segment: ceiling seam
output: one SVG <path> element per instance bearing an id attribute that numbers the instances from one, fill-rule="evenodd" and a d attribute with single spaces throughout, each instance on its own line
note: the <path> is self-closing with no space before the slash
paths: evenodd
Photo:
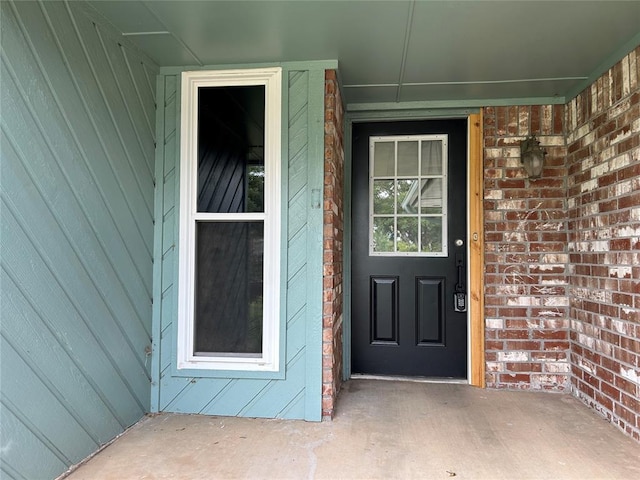
<path id="1" fill-rule="evenodd" d="M 162 27 L 166 29 L 177 42 L 195 59 L 196 63 L 200 66 L 204 65 L 202 61 L 198 57 L 181 38 L 174 34 L 160 18 L 156 12 L 149 6 L 147 1 L 143 1 L 142 3 L 145 7 L 154 17 L 158 21 Z"/>
<path id="2" fill-rule="evenodd" d="M 457 81 L 427 82 L 408 82 L 403 85 L 410 86 L 419 86 L 442 85 L 464 85 L 487 84 L 504 84 L 519 83 L 542 82 L 564 81 L 571 80 L 584 80 L 588 77 L 579 76 L 574 77 L 559 77 L 537 78 L 520 79 L 500 80 Z"/>
<path id="3" fill-rule="evenodd" d="M 144 32 L 140 31 L 141 32 L 124 32 L 123 31 L 122 36 L 135 36 L 154 35 L 174 35 L 169 31 L 148 31 Z"/>
<path id="4" fill-rule="evenodd" d="M 396 102 L 400 102 L 400 98 L 405 71 L 406 65 L 406 61 L 408 53 L 408 49 L 412 26 L 415 7 L 415 0 L 412 0 L 409 8 L 409 12 L 408 16 L 402 55 L 398 85 L 396 97 Z"/>
<path id="5" fill-rule="evenodd" d="M 502 84 L 528 83 L 533 82 L 548 82 L 574 80 L 585 80 L 589 77 L 579 76 L 573 77 L 559 77 L 537 78 L 502 80 L 453 81 L 429 82 L 411 82 L 403 83 L 403 86 L 429 86 L 452 85 Z M 400 85 L 396 83 L 389 83 L 387 84 L 347 84 L 343 85 L 343 88 L 359 88 L 382 87 L 397 87 Z"/>

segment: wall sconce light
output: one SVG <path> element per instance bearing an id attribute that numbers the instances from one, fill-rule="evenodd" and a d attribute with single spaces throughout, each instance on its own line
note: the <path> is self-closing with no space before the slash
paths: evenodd
<path id="1" fill-rule="evenodd" d="M 528 176 L 528 178 L 535 179 L 540 177 L 542 172 L 544 162 L 544 158 L 547 152 L 540 147 L 540 142 L 536 139 L 535 135 L 527 138 L 521 142 L 521 163 Z"/>

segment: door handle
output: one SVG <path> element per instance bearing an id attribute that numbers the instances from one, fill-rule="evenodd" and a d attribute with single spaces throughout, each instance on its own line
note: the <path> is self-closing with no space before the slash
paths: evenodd
<path id="1" fill-rule="evenodd" d="M 464 253 L 456 253 L 455 260 L 457 271 L 457 282 L 454 289 L 454 310 L 457 312 L 467 312 L 467 307 L 466 296 L 464 284 Z M 462 242 L 462 240 L 457 240 L 456 245 L 458 241 Z"/>

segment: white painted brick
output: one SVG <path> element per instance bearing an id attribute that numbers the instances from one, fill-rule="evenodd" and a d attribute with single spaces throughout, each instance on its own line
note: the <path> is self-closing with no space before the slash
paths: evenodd
<path id="1" fill-rule="evenodd" d="M 503 156 L 502 149 L 500 148 L 485 148 L 484 151 L 485 158 L 494 159 L 500 158 Z"/>
<path id="2" fill-rule="evenodd" d="M 522 166 L 521 162 L 519 157 L 517 158 L 507 158 L 505 161 L 505 167 L 508 168 L 521 168 Z M 523 172 L 519 172 L 519 174 L 517 178 L 521 178 L 525 176 Z"/>
<path id="3" fill-rule="evenodd" d="M 526 285 L 499 285 L 495 287 L 496 289 L 496 294 L 505 296 L 516 295 L 523 295 L 526 291 Z M 513 275 L 514 278 L 520 279 L 520 275 Z"/>
<path id="4" fill-rule="evenodd" d="M 589 249 L 589 243 L 587 242 L 576 242 L 575 245 L 575 251 L 578 252 L 587 252 Z"/>
<path id="5" fill-rule="evenodd" d="M 507 299 L 507 305 L 512 306 L 537 306 L 541 304 L 541 299 L 536 297 L 526 296 L 520 296 Z"/>
<path id="6" fill-rule="evenodd" d="M 572 293 L 574 297 L 579 298 L 586 298 L 588 293 L 588 291 L 584 288 L 580 288 L 576 287 L 572 289 Z"/>
<path id="7" fill-rule="evenodd" d="M 604 103 L 604 79 L 601 75 L 596 82 L 598 91 L 598 102 L 597 109 L 596 113 L 600 113 L 603 109 Z"/>
<path id="8" fill-rule="evenodd" d="M 556 374 L 531 374 L 531 388 L 535 390 L 537 389 L 541 389 L 544 387 L 556 387 L 561 386 L 565 388 L 569 387 L 570 383 L 568 375 Z"/>
<path id="9" fill-rule="evenodd" d="M 546 136 L 542 136 L 538 137 L 542 147 L 550 147 L 557 146 L 561 147 L 565 146 L 565 140 L 563 136 L 559 135 L 548 135 Z"/>
<path id="10" fill-rule="evenodd" d="M 614 229 L 615 233 L 615 236 L 619 238 L 622 237 L 636 237 L 640 235 L 640 226 L 636 226 L 635 228 L 631 226 L 623 226 L 625 227 L 621 227 Z"/>
<path id="11" fill-rule="evenodd" d="M 547 131 L 551 131 L 552 123 L 552 105 L 543 105 L 541 111 L 541 126 L 543 132 Z M 575 97 L 573 101 L 575 104 Z"/>
<path id="12" fill-rule="evenodd" d="M 620 334 L 627 335 L 629 334 L 628 328 L 630 325 L 626 322 L 619 320 L 615 319 L 611 319 L 611 323 L 613 330 Z"/>
<path id="13" fill-rule="evenodd" d="M 526 240 L 525 233 L 523 232 L 514 231 L 512 232 L 505 232 L 504 235 L 504 240 L 508 242 L 522 242 Z"/>
<path id="14" fill-rule="evenodd" d="M 497 202 L 497 210 L 523 210 L 526 206 L 526 202 L 523 200 L 503 200 Z"/>
<path id="15" fill-rule="evenodd" d="M 615 185 L 615 196 L 619 196 L 631 193 L 633 191 L 632 188 L 632 183 L 629 179 L 628 181 L 624 181 L 619 183 Z"/>
<path id="16" fill-rule="evenodd" d="M 595 136 L 595 131 L 589 131 L 591 132 L 586 135 L 585 135 L 583 139 L 582 138 L 583 145 L 590 145 L 594 143 L 596 137 Z"/>
<path id="17" fill-rule="evenodd" d="M 615 170 L 626 167 L 626 166 L 630 165 L 631 161 L 630 157 L 628 154 L 624 154 L 616 157 L 611 160 L 610 164 L 611 166 L 611 170 Z"/>
<path id="18" fill-rule="evenodd" d="M 493 329 L 503 329 L 504 327 L 504 320 L 500 318 L 486 318 L 485 322 L 486 328 Z"/>
<path id="19" fill-rule="evenodd" d="M 571 369 L 569 362 L 544 362 L 543 365 L 543 371 L 547 373 L 569 373 Z"/>
<path id="20" fill-rule="evenodd" d="M 506 147 L 503 149 L 505 157 L 517 158 L 519 162 L 521 152 L 520 150 L 520 146 L 516 147 Z"/>
<path id="21" fill-rule="evenodd" d="M 485 221 L 491 222 L 495 222 L 504 220 L 504 213 L 500 211 L 486 211 L 484 215 Z"/>
<path id="22" fill-rule="evenodd" d="M 632 252 L 621 252 L 617 254 L 618 263 L 625 265 L 640 265 L 640 253 Z"/>
<path id="23" fill-rule="evenodd" d="M 629 54 L 630 78 L 630 89 L 633 90 L 638 86 L 638 81 L 640 80 L 637 76 L 637 60 L 634 50 Z"/>
<path id="24" fill-rule="evenodd" d="M 581 171 L 582 171 L 590 170 L 595 164 L 595 159 L 590 156 L 582 160 L 581 165 Z"/>
<path id="25" fill-rule="evenodd" d="M 496 190 L 498 189 L 494 190 L 486 190 L 485 193 L 485 199 L 493 199 L 498 200 L 503 199 L 503 193 L 505 193 L 501 190 Z"/>
<path id="26" fill-rule="evenodd" d="M 586 297 L 590 300 L 594 301 L 595 302 L 604 302 L 606 298 L 605 293 L 604 291 L 600 290 L 589 290 L 587 291 L 586 292 Z"/>
<path id="27" fill-rule="evenodd" d="M 609 251 L 609 242 L 607 241 L 593 241 L 592 243 L 591 241 L 590 251 L 597 252 L 604 252 Z"/>
<path id="28" fill-rule="evenodd" d="M 529 361 L 529 352 L 523 351 L 509 351 L 507 352 L 497 352 L 497 357 L 499 361 L 506 362 L 508 361 L 513 362 L 517 362 L 521 361 L 524 362 Z"/>
<path id="29" fill-rule="evenodd" d="M 595 344 L 595 340 L 594 338 L 589 336 L 582 333 L 578 333 L 578 342 L 583 345 L 593 349 L 593 348 Z"/>
<path id="30" fill-rule="evenodd" d="M 548 264 L 563 264 L 567 263 L 569 258 L 568 254 L 560 253 L 549 253 L 542 255 L 540 259 L 541 263 Z"/>
<path id="31" fill-rule="evenodd" d="M 500 362 L 486 362 L 486 371 L 489 372 L 501 372 L 505 370 L 504 364 Z"/>
<path id="32" fill-rule="evenodd" d="M 595 345 L 595 350 L 607 356 L 613 356 L 614 350 L 614 349 L 613 345 L 608 342 L 607 342 L 600 340 L 596 340 Z"/>
<path id="33" fill-rule="evenodd" d="M 584 370 L 593 375 L 596 371 L 596 365 L 591 362 L 583 358 L 580 358 L 577 363 L 578 363 L 578 367 Z"/>
<path id="34" fill-rule="evenodd" d="M 606 161 L 610 159 L 615 156 L 616 152 L 616 150 L 615 146 L 610 146 L 602 149 L 598 154 L 599 159 L 602 161 Z"/>
<path id="35" fill-rule="evenodd" d="M 590 125 L 588 124 L 583 124 L 576 132 L 576 139 L 582 138 L 583 137 L 589 133 L 590 129 Z"/>
<path id="36" fill-rule="evenodd" d="M 629 94 L 631 89 L 630 84 L 629 56 L 625 56 L 621 61 L 622 67 L 622 78 L 623 82 L 622 87 L 622 94 L 625 96 Z"/>
<path id="37" fill-rule="evenodd" d="M 585 323 L 584 326 L 584 330 L 586 335 L 595 339 L 595 337 L 599 336 L 601 332 L 601 328 L 595 325 L 587 323 Z"/>
<path id="38" fill-rule="evenodd" d="M 608 118 L 611 119 L 615 118 L 621 114 L 626 112 L 630 107 L 630 103 L 629 99 L 627 99 L 620 102 L 608 111 Z"/>
<path id="39" fill-rule="evenodd" d="M 611 143 L 612 145 L 624 140 L 628 138 L 634 133 L 630 130 L 629 131 L 622 133 L 622 132 L 617 135 L 611 139 Z"/>
<path id="40" fill-rule="evenodd" d="M 582 183 L 581 186 L 581 192 L 583 193 L 594 189 L 597 188 L 598 184 L 597 179 L 592 179 L 590 180 Z"/>
<path id="41" fill-rule="evenodd" d="M 594 166 L 591 170 L 591 176 L 593 179 L 597 179 L 597 177 L 609 172 L 609 164 L 608 162 L 604 162 Z"/>
<path id="42" fill-rule="evenodd" d="M 548 329 L 564 329 L 569 328 L 569 320 L 565 318 L 545 318 L 549 317 L 549 313 L 552 313 L 558 316 L 562 316 L 563 314 L 557 311 L 553 312 L 553 311 L 540 312 L 547 314 L 545 315 L 540 314 L 539 316 L 546 317 L 541 319 L 542 327 Z"/>
<path id="43" fill-rule="evenodd" d="M 542 305 L 547 306 L 557 306 L 555 307 L 569 306 L 569 301 L 568 297 L 564 296 L 547 296 L 542 299 Z"/>
<path id="44" fill-rule="evenodd" d="M 610 267 L 609 270 L 609 276 L 611 277 L 622 278 L 631 278 L 632 274 L 632 267 L 630 266 L 618 266 L 614 267 Z"/>
<path id="45" fill-rule="evenodd" d="M 551 271 L 565 267 L 565 265 L 561 264 L 546 264 L 542 265 L 537 263 L 535 264 L 529 264 L 529 268 L 534 268 L 540 272 Z"/>
<path id="46" fill-rule="evenodd" d="M 595 215 L 599 214 L 599 207 L 598 205 L 595 201 L 594 203 L 587 205 L 584 209 L 586 214 L 589 215 Z"/>
<path id="47" fill-rule="evenodd" d="M 640 370 L 636 370 L 632 368 L 628 368 L 628 369 L 622 366 L 620 368 L 620 375 L 624 378 L 636 384 L 636 385 L 640 385 Z"/>

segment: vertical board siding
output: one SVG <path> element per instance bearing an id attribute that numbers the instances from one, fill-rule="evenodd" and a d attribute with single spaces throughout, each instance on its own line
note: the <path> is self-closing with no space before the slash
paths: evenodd
<path id="1" fill-rule="evenodd" d="M 216 415 L 319 420 L 321 391 L 321 272 L 308 267 L 313 261 L 321 268 L 321 240 L 317 250 L 311 245 L 322 231 L 322 213 L 320 209 L 314 224 L 310 221 L 311 189 L 322 187 L 323 91 L 324 70 L 312 71 L 290 71 L 284 70 L 285 85 L 283 103 L 284 148 L 286 163 L 283 167 L 285 199 L 283 222 L 286 227 L 282 248 L 286 251 L 286 271 L 283 276 L 283 287 L 286 291 L 282 308 L 286 316 L 285 342 L 281 347 L 285 353 L 285 379 L 215 378 L 175 376 L 175 324 L 177 317 L 177 241 L 179 228 L 177 214 L 178 191 L 179 129 L 178 120 L 180 112 L 179 76 L 174 74 L 160 75 L 157 90 L 163 106 L 158 112 L 157 127 L 161 141 L 156 153 L 156 175 L 160 180 L 157 187 L 156 214 L 163 222 L 156 225 L 156 256 L 163 261 L 156 265 L 155 277 L 162 280 L 153 293 L 160 300 L 155 303 L 154 320 L 154 341 L 154 375 L 152 391 L 152 410 Z M 320 107 L 314 109 L 313 77 L 322 78 L 318 93 Z M 316 349 L 317 365 L 309 365 L 309 349 Z M 310 142 L 314 137 L 320 148 L 310 149 Z M 315 278 L 314 288 L 309 288 L 309 280 L 315 274 Z M 315 389 L 309 392 L 310 384 Z"/>
<path id="2" fill-rule="evenodd" d="M 2 114 L 0 123 L 1 173 L 1 316 L 0 345 L 2 388 L 0 399 L 0 444 L 2 451 L 0 470 L 3 478 L 53 478 L 100 447 L 144 415 L 149 410 L 152 276 L 154 175 L 154 92 L 149 79 L 157 74 L 157 66 L 120 41 L 107 28 L 90 21 L 86 5 L 73 2 L 1 2 L 0 98 Z"/>

